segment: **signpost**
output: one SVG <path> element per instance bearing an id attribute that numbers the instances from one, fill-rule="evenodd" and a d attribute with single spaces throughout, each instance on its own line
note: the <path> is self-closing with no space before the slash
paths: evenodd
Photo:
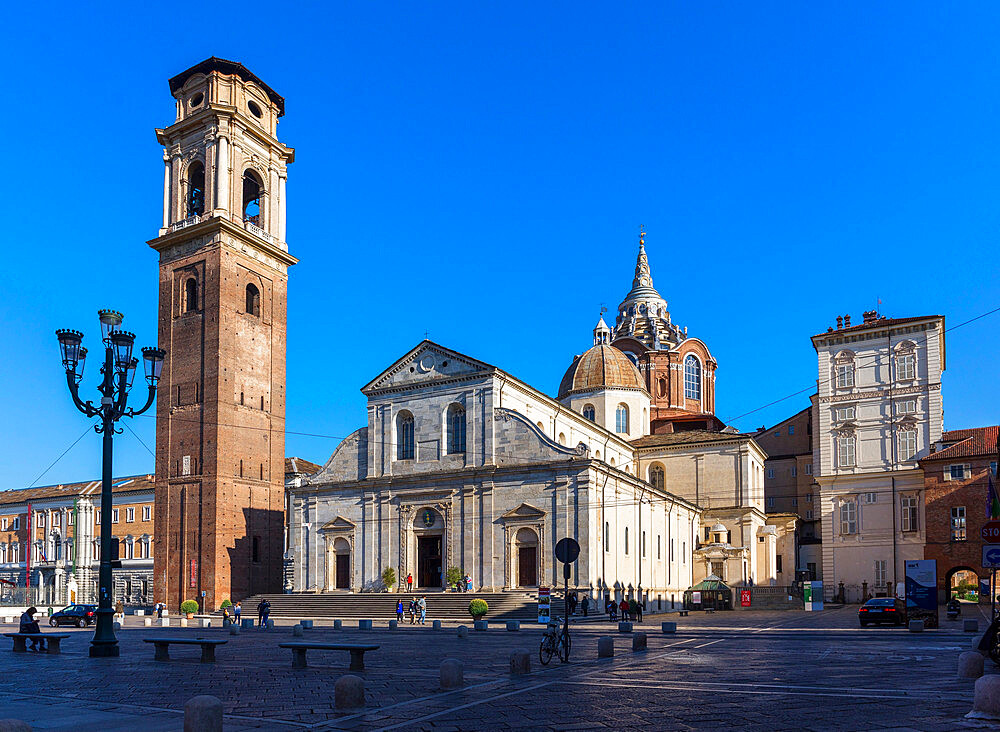
<path id="1" fill-rule="evenodd" d="M 741 606 L 749 608 L 751 605 L 751 591 L 748 589 L 744 589 L 740 591 Z"/>
<path id="2" fill-rule="evenodd" d="M 563 632 L 566 638 L 566 652 L 563 662 L 568 662 L 569 658 L 569 613 L 568 590 L 568 582 L 571 572 L 570 564 L 576 561 L 580 552 L 580 544 L 572 538 L 563 538 L 558 541 L 555 550 L 556 559 L 563 563 L 564 589 L 564 609 L 565 615 Z"/>
<path id="3" fill-rule="evenodd" d="M 905 565 L 905 592 L 908 618 L 913 619 L 925 618 L 925 627 L 938 627 L 937 583 L 936 560 L 906 560 Z"/>
<path id="4" fill-rule="evenodd" d="M 990 520 L 983 524 L 981 531 L 981 536 L 984 543 L 991 544 L 1000 544 L 1000 520 Z"/>
<path id="5" fill-rule="evenodd" d="M 1000 545 L 983 544 L 982 549 L 982 566 L 985 568 L 990 568 L 995 569 L 1000 567 Z"/>
<path id="6" fill-rule="evenodd" d="M 538 623 L 544 624 L 548 624 L 550 617 L 550 610 L 551 606 L 550 591 L 550 587 L 539 587 L 538 596 Z"/>

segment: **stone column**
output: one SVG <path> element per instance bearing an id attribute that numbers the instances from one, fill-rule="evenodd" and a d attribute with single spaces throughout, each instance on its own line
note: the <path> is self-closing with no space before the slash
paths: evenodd
<path id="1" fill-rule="evenodd" d="M 171 160 L 165 150 L 163 157 L 164 165 L 164 180 L 163 197 L 162 228 L 167 229 L 171 223 Z"/>
<path id="2" fill-rule="evenodd" d="M 178 144 L 171 151 L 171 204 L 173 219 L 179 221 L 184 219 L 185 215 L 181 176 L 181 150 Z"/>
<path id="3" fill-rule="evenodd" d="M 279 182 L 277 170 L 272 164 L 269 171 L 267 218 L 264 228 L 270 235 L 277 236 L 280 228 L 280 219 L 278 211 L 279 197 Z"/>
<path id="4" fill-rule="evenodd" d="M 229 169 L 229 142 L 226 136 L 219 135 L 216 142 L 217 153 L 216 158 L 216 185 L 215 210 L 223 213 L 228 212 L 231 205 L 229 189 L 230 174 Z"/>
<path id="5" fill-rule="evenodd" d="M 278 203 L 278 237 L 282 242 L 286 242 L 286 188 L 287 174 L 283 172 L 279 174 Z"/>

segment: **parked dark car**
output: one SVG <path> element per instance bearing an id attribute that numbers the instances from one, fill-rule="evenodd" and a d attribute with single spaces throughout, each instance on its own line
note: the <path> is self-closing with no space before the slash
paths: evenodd
<path id="1" fill-rule="evenodd" d="M 49 619 L 50 626 L 73 625 L 82 628 L 88 626 L 96 621 L 96 615 L 97 605 L 74 604 L 66 607 L 54 613 Z"/>
<path id="2" fill-rule="evenodd" d="M 906 604 L 902 600 L 894 598 L 874 598 L 867 601 L 859 610 L 860 625 L 864 627 L 871 623 L 891 623 L 897 625 L 903 625 L 906 621 Z"/>

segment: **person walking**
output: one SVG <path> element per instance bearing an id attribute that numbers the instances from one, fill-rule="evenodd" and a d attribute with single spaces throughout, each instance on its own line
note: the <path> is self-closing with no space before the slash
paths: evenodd
<path id="1" fill-rule="evenodd" d="M 412 590 L 413 580 L 412 573 L 408 573 L 407 578 L 406 576 L 407 592 L 413 591 Z"/>
<path id="2" fill-rule="evenodd" d="M 465 577 L 466 592 L 471 592 L 473 591 L 471 575 L 467 574 Z"/>
<path id="3" fill-rule="evenodd" d="M 630 621 L 629 610 L 629 604 L 627 599 L 623 598 L 619 605 L 619 609 L 621 612 L 623 622 L 624 621 Z"/>
<path id="4" fill-rule="evenodd" d="M 157 615 L 157 619 L 162 619 L 164 608 L 164 603 L 158 602 L 155 607 Z"/>
<path id="5" fill-rule="evenodd" d="M 37 634 L 41 632 L 39 626 L 34 617 L 37 612 L 37 608 L 31 606 L 20 616 L 19 629 L 19 633 L 32 633 Z M 30 649 L 33 651 L 46 651 L 46 646 L 44 640 L 38 639 L 30 639 Z"/>
<path id="6" fill-rule="evenodd" d="M 257 606 L 259 618 L 259 627 L 263 629 L 267 624 L 268 617 L 270 610 L 270 604 L 265 597 Z"/>
<path id="7" fill-rule="evenodd" d="M 588 617 L 588 613 L 590 601 L 588 595 L 585 595 L 581 602 L 581 607 L 584 617 Z"/>
<path id="8" fill-rule="evenodd" d="M 425 624 L 426 612 L 426 599 L 422 596 L 418 602 L 418 605 L 420 613 L 420 623 L 421 625 Z"/>
<path id="9" fill-rule="evenodd" d="M 396 610 L 397 622 L 402 622 L 403 620 L 404 611 L 403 600 L 399 599 L 397 602 Z"/>
<path id="10" fill-rule="evenodd" d="M 241 601 L 238 601 L 234 607 L 234 621 L 237 626 L 240 624 L 241 608 Z"/>
<path id="11" fill-rule="evenodd" d="M 643 603 L 641 599 L 636 602 L 636 607 L 635 612 L 637 621 L 641 623 L 643 615 Z"/>
<path id="12" fill-rule="evenodd" d="M 612 600 L 609 600 L 607 605 L 606 610 L 609 616 L 609 622 L 615 622 L 617 618 L 617 605 L 612 598 Z"/>
<path id="13" fill-rule="evenodd" d="M 416 599 L 411 597 L 408 605 L 408 609 L 410 618 L 410 624 L 414 624 L 416 615 Z"/>
<path id="14" fill-rule="evenodd" d="M 124 607 L 123 603 L 121 599 L 119 599 L 116 604 L 115 609 L 115 620 L 120 623 L 124 623 Z"/>

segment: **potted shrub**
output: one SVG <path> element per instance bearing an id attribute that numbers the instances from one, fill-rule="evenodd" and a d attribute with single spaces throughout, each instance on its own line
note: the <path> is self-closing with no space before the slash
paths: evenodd
<path id="1" fill-rule="evenodd" d="M 220 609 L 231 608 L 232 608 L 232 604 L 230 600 L 229 599 L 224 599 L 221 603 L 220 605 Z"/>
<path id="2" fill-rule="evenodd" d="M 192 619 L 195 612 L 198 612 L 199 608 L 198 603 L 194 600 L 187 600 L 181 603 L 180 608 L 181 612 L 186 614 L 187 619 Z"/>
<path id="3" fill-rule="evenodd" d="M 393 567 L 386 567 L 383 571 L 381 577 L 384 585 L 387 592 L 391 592 L 396 583 L 396 575 Z"/>
<path id="4" fill-rule="evenodd" d="M 479 598 L 476 598 L 471 601 L 469 605 L 469 612 L 475 621 L 481 620 L 488 613 L 488 605 L 486 601 Z"/>
<path id="5" fill-rule="evenodd" d="M 445 574 L 445 578 L 447 585 L 457 592 L 464 579 L 464 573 L 462 569 L 453 566 L 448 568 Z"/>

